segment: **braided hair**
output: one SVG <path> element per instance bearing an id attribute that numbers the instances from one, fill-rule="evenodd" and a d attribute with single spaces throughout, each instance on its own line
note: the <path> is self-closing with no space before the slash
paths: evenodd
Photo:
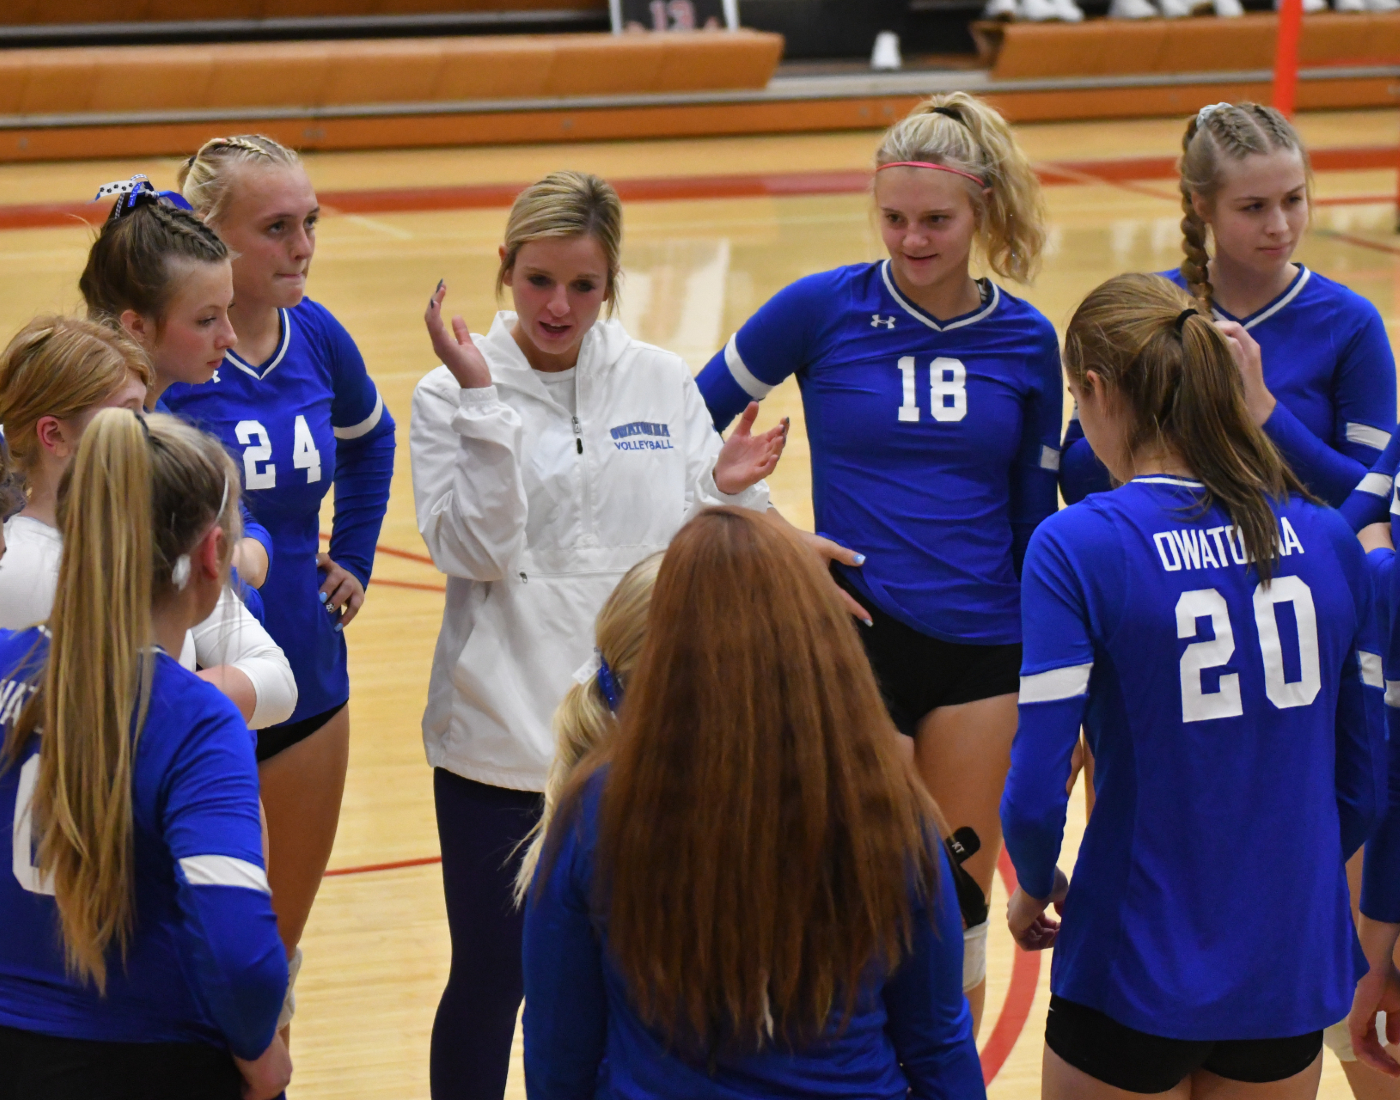
<path id="1" fill-rule="evenodd" d="M 1190 120 L 1183 138 L 1180 171 L 1180 186 L 1183 215 L 1181 224 L 1184 258 L 1180 270 L 1188 290 L 1208 312 L 1213 308 L 1213 290 L 1208 275 L 1207 225 L 1193 204 L 1195 195 L 1210 201 L 1219 188 L 1223 158 L 1239 161 L 1251 155 L 1265 155 L 1282 150 L 1297 150 L 1307 176 L 1309 200 L 1311 196 L 1312 178 L 1308 155 L 1297 132 L 1282 114 L 1272 107 L 1250 102 L 1238 104 L 1221 103 L 1204 109 Z"/>
<path id="2" fill-rule="evenodd" d="M 92 246 L 79 285 L 91 318 L 115 323 L 127 309 L 156 320 L 159 330 L 181 274 L 180 260 L 199 263 L 221 263 L 231 258 L 226 244 L 199 217 L 146 186 L 133 190 L 128 197 L 117 201 Z"/>
<path id="3" fill-rule="evenodd" d="M 203 144 L 197 152 L 188 158 L 177 172 L 177 182 L 183 195 L 200 217 L 210 224 L 217 224 L 226 212 L 232 189 L 232 178 L 237 167 L 244 165 L 294 168 L 302 163 L 297 153 L 266 136 L 254 134 L 212 138 Z"/>

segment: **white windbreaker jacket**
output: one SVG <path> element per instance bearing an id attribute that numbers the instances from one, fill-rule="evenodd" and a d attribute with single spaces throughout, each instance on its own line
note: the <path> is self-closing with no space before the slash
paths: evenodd
<path id="1" fill-rule="evenodd" d="M 718 491 L 712 474 L 722 443 L 688 368 L 677 355 L 630 338 L 617 321 L 599 321 L 584 337 L 576 369 L 577 418 L 552 398 L 510 335 L 516 314 L 502 311 L 486 337 L 473 337 L 491 369 L 494 386 L 462 390 L 444 365 L 429 373 L 414 390 L 410 444 L 417 523 L 435 564 L 448 576 L 445 611 L 433 663 L 423 729 L 428 762 L 478 782 L 518 790 L 542 791 L 555 747 L 551 718 L 575 671 L 593 652 L 595 616 L 623 573 L 642 558 L 665 547 L 687 519 L 704 507 L 728 503 L 766 511 L 769 491 L 763 482 L 733 498 Z"/>

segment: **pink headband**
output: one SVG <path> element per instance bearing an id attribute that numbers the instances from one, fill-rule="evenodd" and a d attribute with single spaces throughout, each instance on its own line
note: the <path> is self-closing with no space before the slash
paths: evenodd
<path id="1" fill-rule="evenodd" d="M 901 161 L 888 163 L 878 166 L 877 171 L 882 171 L 888 168 L 904 166 L 931 169 L 951 173 L 972 181 L 983 188 L 987 187 L 986 182 L 981 178 L 973 174 L 948 166 L 929 162 L 915 161 Z"/>

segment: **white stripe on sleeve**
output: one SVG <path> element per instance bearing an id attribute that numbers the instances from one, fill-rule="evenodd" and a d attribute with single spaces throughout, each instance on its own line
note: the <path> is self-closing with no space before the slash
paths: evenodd
<path id="1" fill-rule="evenodd" d="M 1383 674 L 1383 666 L 1381 657 L 1377 654 L 1359 649 L 1358 653 L 1362 683 L 1369 687 L 1381 689 L 1385 689 L 1386 685 Z"/>
<path id="2" fill-rule="evenodd" d="M 1042 446 L 1040 462 L 1040 466 L 1045 469 L 1053 471 L 1058 471 L 1060 467 L 1061 455 L 1058 449 L 1047 446 Z"/>
<path id="3" fill-rule="evenodd" d="M 753 399 L 761 402 L 774 387 L 764 383 L 751 373 L 744 362 L 737 347 L 737 333 L 732 336 L 725 349 L 725 362 L 736 383 Z"/>
<path id="4" fill-rule="evenodd" d="M 231 886 L 257 890 L 270 895 L 270 887 L 264 870 L 251 862 L 234 857 L 222 855 L 201 855 L 179 859 L 180 867 L 190 885 L 199 886 Z"/>
<path id="5" fill-rule="evenodd" d="M 357 424 L 346 427 L 333 427 L 333 433 L 336 439 L 354 439 L 365 435 L 377 425 L 382 417 L 384 407 L 381 395 L 376 390 L 376 402 L 374 408 L 368 417 Z"/>
<path id="6" fill-rule="evenodd" d="M 1390 441 L 1390 433 L 1386 431 L 1358 422 L 1347 422 L 1345 428 L 1345 435 L 1348 441 L 1372 447 L 1378 450 L 1383 450 Z"/>
<path id="7" fill-rule="evenodd" d="M 1386 705 L 1395 708 L 1400 708 L 1400 681 L 1385 681 L 1385 688 L 1384 701 Z"/>
<path id="8" fill-rule="evenodd" d="M 1086 694 L 1093 663 L 1065 667 L 1027 676 L 1021 676 L 1018 702 L 1024 704 L 1066 700 Z"/>
<path id="9" fill-rule="evenodd" d="M 1366 475 L 1356 486 L 1356 490 L 1380 497 L 1385 497 L 1389 495 L 1392 483 L 1391 478 L 1384 474 L 1372 472 Z"/>

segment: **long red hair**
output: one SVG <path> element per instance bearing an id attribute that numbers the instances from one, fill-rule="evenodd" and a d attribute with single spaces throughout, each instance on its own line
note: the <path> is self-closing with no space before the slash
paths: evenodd
<path id="1" fill-rule="evenodd" d="M 606 917 L 610 949 L 643 1020 L 683 1047 L 756 1049 L 772 1038 L 799 1045 L 819 1036 L 838 1011 L 843 1024 L 873 963 L 892 970 L 905 952 L 911 930 L 911 890 L 931 895 L 938 881 L 936 809 L 897 754 L 895 738 L 854 626 L 815 559 L 792 536 L 750 511 L 721 507 L 704 513 L 681 529 L 665 555 L 651 600 L 646 646 L 632 676 L 615 739 L 604 755 L 610 765 L 600 809 L 595 908 Z M 575 804 L 589 769 L 583 768 L 562 801 Z"/>

